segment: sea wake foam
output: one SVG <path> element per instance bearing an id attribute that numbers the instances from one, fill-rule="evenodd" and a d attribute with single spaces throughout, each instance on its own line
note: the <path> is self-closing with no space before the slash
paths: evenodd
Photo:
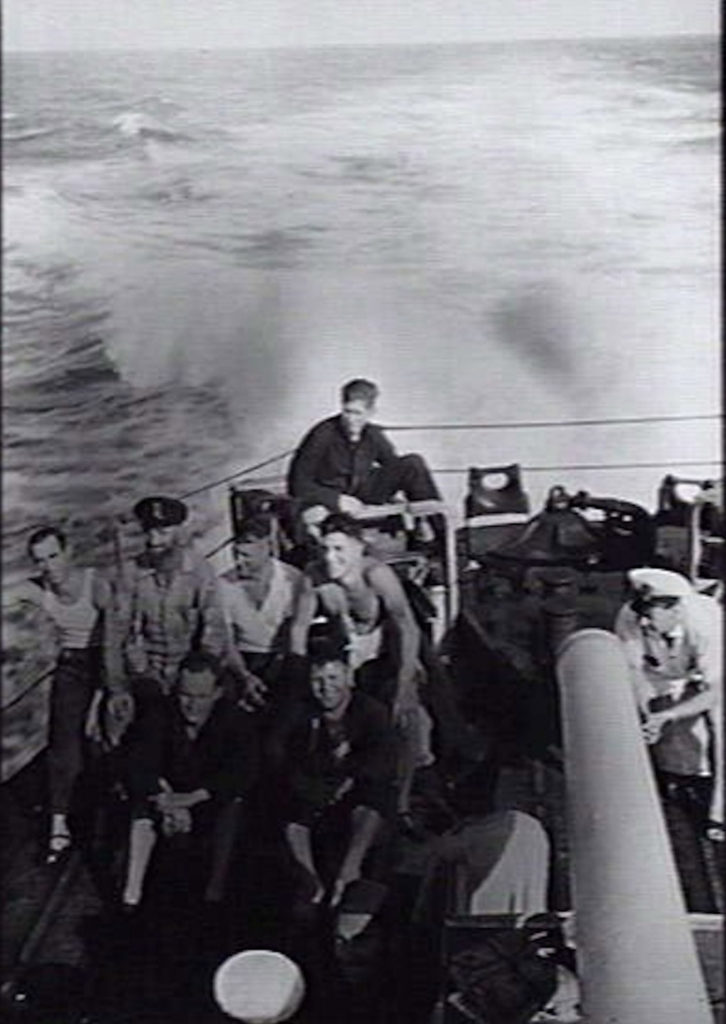
<path id="1" fill-rule="evenodd" d="M 122 510 L 148 488 L 185 492 L 240 465 L 290 446 L 309 423 L 335 407 L 337 386 L 348 376 L 370 375 L 383 386 L 382 419 L 390 423 L 555 420 L 713 410 L 719 407 L 715 264 L 717 191 L 712 137 L 716 130 L 715 50 L 710 40 L 630 42 L 211 55 L 23 56 L 6 62 L 7 131 L 19 135 L 6 159 L 6 345 L 8 469 L 14 476 L 4 538 L 11 565 L 19 563 L 22 529 L 37 518 L 69 518 L 82 525 Z M 716 428 L 697 424 L 648 428 L 405 435 L 405 445 L 421 449 L 440 467 L 515 460 L 534 466 L 662 461 L 717 457 Z M 648 473 L 534 474 L 529 485 L 536 501 L 546 484 L 559 482 L 651 501 L 660 471 Z M 446 481 L 458 503 L 464 473 Z M 54 136 L 20 137 L 53 124 Z"/>

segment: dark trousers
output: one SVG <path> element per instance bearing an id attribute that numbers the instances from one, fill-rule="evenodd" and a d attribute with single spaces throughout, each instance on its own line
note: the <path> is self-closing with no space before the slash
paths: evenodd
<path id="1" fill-rule="evenodd" d="M 407 454 L 386 465 L 375 468 L 352 494 L 367 504 L 383 504 L 391 500 L 398 491 L 402 491 L 408 500 L 414 501 L 439 499 L 440 495 L 427 465 L 423 458 L 416 454 Z"/>
<path id="2" fill-rule="evenodd" d="M 93 649 L 62 649 L 53 678 L 50 701 L 49 745 L 48 754 L 49 780 L 49 800 L 51 813 L 67 814 L 70 810 L 75 786 L 82 767 L 83 739 L 85 720 L 98 676 L 98 655 Z"/>
<path id="3" fill-rule="evenodd" d="M 242 798 L 210 800 L 196 806 L 192 811 L 192 827 L 190 832 L 166 837 L 161 830 L 161 817 L 146 799 L 137 801 L 131 812 L 132 819 L 151 818 L 156 824 L 158 836 L 163 845 L 163 864 L 159 872 L 170 885 L 163 884 L 171 897 L 194 898 L 214 878 L 223 890 L 227 881 L 243 819 L 244 808 Z"/>
<path id="4" fill-rule="evenodd" d="M 717 908 L 714 892 L 705 858 L 703 833 L 707 823 L 711 792 L 713 783 L 711 777 L 683 776 L 657 770 L 656 775 L 671 845 L 687 907 L 690 912 L 717 913 Z"/>

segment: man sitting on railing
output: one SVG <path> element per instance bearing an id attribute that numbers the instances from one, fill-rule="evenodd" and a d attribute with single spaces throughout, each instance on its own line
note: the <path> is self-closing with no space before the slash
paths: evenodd
<path id="1" fill-rule="evenodd" d="M 211 848 L 204 890 L 204 901 L 214 904 L 222 899 L 237 835 L 244 798 L 255 782 L 258 769 L 257 739 L 250 716 L 235 706 L 224 694 L 218 664 L 202 652 L 189 654 L 181 664 L 173 695 L 155 703 L 135 725 L 127 746 L 127 786 L 132 802 L 129 859 L 122 901 L 125 908 L 136 908 L 141 902 L 146 874 L 159 834 L 166 838 L 191 837 Z"/>
<path id="2" fill-rule="evenodd" d="M 309 528 L 316 528 L 330 511 L 340 511 L 355 515 L 364 505 L 381 505 L 389 501 L 400 491 L 411 501 L 440 499 L 440 494 L 422 457 L 416 454 L 398 456 L 381 427 L 370 422 L 378 395 L 378 388 L 374 383 L 360 378 L 349 382 L 341 390 L 341 413 L 316 424 L 304 437 L 291 461 L 288 477 L 288 493 L 303 503 L 303 520 Z M 434 520 L 431 525 L 439 533 L 440 525 Z"/>
<path id="3" fill-rule="evenodd" d="M 632 569 L 628 575 L 634 591 L 633 599 L 620 610 L 614 629 L 624 645 L 635 695 L 643 720 L 643 735 L 651 750 L 668 820 L 673 807 L 677 816 L 685 815 L 695 833 L 723 841 L 723 742 L 722 707 L 723 673 L 722 649 L 723 609 L 715 600 L 696 593 L 688 580 L 676 573 L 659 569 Z M 694 892 L 691 909 L 709 911 L 710 906 L 695 906 L 703 900 Z M 678 833 L 674 833 L 675 854 L 679 858 Z M 683 880 L 687 891 L 692 887 L 687 871 Z"/>
<path id="4" fill-rule="evenodd" d="M 51 688 L 48 758 L 51 821 L 47 857 L 47 863 L 55 863 L 71 845 L 68 817 L 77 780 L 81 771 L 84 724 L 94 692 L 102 681 L 114 701 L 122 690 L 120 668 L 107 641 L 112 611 L 110 586 L 94 569 L 74 566 L 64 532 L 49 525 L 33 532 L 27 541 L 27 550 L 39 574 L 10 592 L 10 604 L 28 604 L 42 611 L 52 623 L 57 633 L 60 650 Z"/>

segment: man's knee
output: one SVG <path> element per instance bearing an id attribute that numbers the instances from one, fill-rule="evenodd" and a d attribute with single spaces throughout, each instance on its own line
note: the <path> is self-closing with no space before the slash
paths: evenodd
<path id="1" fill-rule="evenodd" d="M 416 453 L 410 453 L 399 457 L 398 461 L 402 470 L 414 473 L 429 473 L 428 467 L 422 456 Z"/>
<path id="2" fill-rule="evenodd" d="M 409 493 L 409 497 L 420 499 L 434 498 L 439 495 L 428 464 L 422 456 L 416 453 L 410 453 L 399 457 L 398 463 L 401 486 Z"/>

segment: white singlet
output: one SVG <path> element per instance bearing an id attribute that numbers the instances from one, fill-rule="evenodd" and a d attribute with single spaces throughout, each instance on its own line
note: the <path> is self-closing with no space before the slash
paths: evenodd
<path id="1" fill-rule="evenodd" d="M 93 568 L 85 569 L 80 595 L 72 605 L 61 602 L 50 589 L 43 589 L 42 607 L 58 626 L 60 637 L 60 646 L 65 649 L 83 649 L 88 648 L 98 615 L 98 610 L 93 602 L 92 596 Z"/>

